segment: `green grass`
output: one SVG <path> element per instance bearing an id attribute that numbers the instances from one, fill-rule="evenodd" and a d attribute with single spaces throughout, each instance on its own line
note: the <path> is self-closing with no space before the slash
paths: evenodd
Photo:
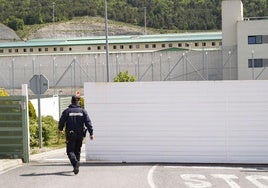
<path id="1" fill-rule="evenodd" d="M 31 147 L 30 150 L 30 154 L 36 154 L 50 151 L 63 148 L 66 146 L 65 140 L 60 140 L 60 142 L 58 143 L 52 143 L 47 146 L 43 146 L 42 148 L 36 147 Z"/>
<path id="2" fill-rule="evenodd" d="M 25 25 L 23 29 L 24 30 L 20 30 L 16 31 L 16 34 L 22 39 L 27 39 L 31 34 L 32 33 L 36 32 L 37 30 L 42 28 L 48 25 L 49 24 L 41 24 L 37 25 Z"/>

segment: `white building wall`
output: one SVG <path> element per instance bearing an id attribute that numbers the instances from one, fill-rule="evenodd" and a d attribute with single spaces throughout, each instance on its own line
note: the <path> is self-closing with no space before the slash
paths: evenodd
<path id="1" fill-rule="evenodd" d="M 268 163 L 268 101 L 267 97 L 268 89 L 268 81 L 200 81 L 188 82 L 145 82 L 123 83 L 85 83 L 85 104 L 94 125 L 95 141 L 86 141 L 86 160 L 97 160 L 139 162 L 185 162 L 208 163 Z"/>
<path id="2" fill-rule="evenodd" d="M 223 0 L 222 3 L 222 42 L 223 70 L 223 80 L 236 80 L 238 79 L 237 72 L 237 22 L 243 20 L 243 3 L 239 0 Z"/>
<path id="3" fill-rule="evenodd" d="M 41 104 L 41 116 L 46 116 L 50 115 L 51 116 L 56 120 L 58 121 L 59 119 L 59 98 L 58 96 L 54 96 L 50 98 L 41 98 L 40 102 Z M 32 99 L 29 101 L 31 101 L 35 109 L 37 117 L 38 115 L 38 99 Z M 67 109 L 67 106 L 66 107 Z"/>
<path id="4" fill-rule="evenodd" d="M 223 0 L 222 3 L 222 43 L 223 47 L 226 47 L 233 46 L 237 45 L 237 34 L 236 36 L 237 30 L 237 22 L 243 20 L 243 3 L 240 1 L 242 0 Z"/>
<path id="5" fill-rule="evenodd" d="M 248 59 L 254 59 L 261 58 L 268 59 L 268 55 L 267 51 L 268 47 L 268 43 L 258 44 L 253 44 L 249 45 L 248 42 L 248 36 L 264 35 L 268 35 L 268 20 L 262 19 L 264 20 L 254 20 L 244 21 L 238 22 L 237 28 L 238 32 L 237 39 L 238 37 L 238 79 L 240 80 L 253 79 L 268 79 L 268 71 L 267 67 L 253 68 L 255 69 L 249 68 L 248 67 Z"/>

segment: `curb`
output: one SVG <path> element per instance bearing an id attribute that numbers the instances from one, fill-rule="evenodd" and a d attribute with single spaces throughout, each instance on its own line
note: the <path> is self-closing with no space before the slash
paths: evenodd
<path id="1" fill-rule="evenodd" d="M 66 153 L 66 148 L 60 148 L 62 149 L 58 149 L 44 152 L 36 154 L 30 155 L 30 162 L 32 161 L 36 161 L 41 160 L 47 157 L 48 156 L 49 156 L 61 153 Z"/>
<path id="2" fill-rule="evenodd" d="M 22 159 L 0 159 L 0 173 L 13 168 L 23 164 Z M 30 162 L 35 161 L 41 160 L 49 156 L 60 153 L 65 153 L 66 151 L 65 147 L 60 149 L 58 149 L 45 152 L 37 154 L 30 155 Z"/>
<path id="3" fill-rule="evenodd" d="M 20 165 L 23 163 L 22 160 L 23 159 L 0 159 L 0 172 L 3 171 L 7 170 Z"/>

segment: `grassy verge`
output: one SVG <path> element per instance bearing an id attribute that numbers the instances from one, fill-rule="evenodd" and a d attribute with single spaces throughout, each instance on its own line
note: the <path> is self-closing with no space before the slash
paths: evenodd
<path id="1" fill-rule="evenodd" d="M 65 148 L 66 144 L 65 145 L 65 141 L 61 141 L 60 143 L 53 143 L 47 146 L 43 146 L 42 148 L 36 147 L 31 147 L 30 150 L 30 154 L 35 154 L 51 151 L 53 150 Z"/>

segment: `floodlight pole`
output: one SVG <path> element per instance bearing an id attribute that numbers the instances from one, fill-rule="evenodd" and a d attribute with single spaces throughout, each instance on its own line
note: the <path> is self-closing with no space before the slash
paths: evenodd
<path id="1" fill-rule="evenodd" d="M 107 74 L 107 82 L 110 82 L 110 72 L 109 57 L 109 51 L 108 36 L 108 26 L 107 11 L 107 0 L 104 0 L 105 10 L 105 27 L 106 43 L 106 58 Z"/>
<path id="2" fill-rule="evenodd" d="M 255 67 L 254 62 L 255 64 L 254 59 L 254 50 L 252 50 L 252 63 L 251 61 L 252 65 L 252 80 L 255 80 L 254 69 L 254 65 Z"/>
<path id="3" fill-rule="evenodd" d="M 147 20 L 146 15 L 147 10 L 146 12 L 146 7 L 144 7 L 144 35 L 147 35 L 147 31 L 146 26 L 147 28 L 147 22 L 146 24 Z"/>
<path id="4" fill-rule="evenodd" d="M 53 25 L 53 37 L 55 37 L 55 2 L 52 3 L 53 9 L 53 19 L 52 17 Z"/>

